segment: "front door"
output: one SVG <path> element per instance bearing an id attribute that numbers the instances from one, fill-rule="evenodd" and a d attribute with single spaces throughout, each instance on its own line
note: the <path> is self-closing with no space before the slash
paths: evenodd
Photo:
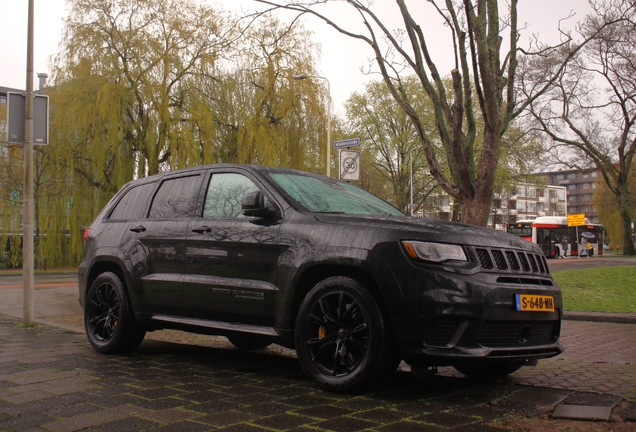
<path id="1" fill-rule="evenodd" d="M 191 220 L 186 239 L 186 274 L 184 282 L 184 306 L 189 316 L 212 320 L 266 326 L 274 326 L 274 301 L 277 290 L 274 281 L 279 254 L 278 241 L 280 222 L 277 218 L 267 218 L 245 217 L 241 212 L 241 202 L 245 194 L 259 190 L 258 186 L 246 176 L 240 173 L 221 172 L 212 174 L 208 186 L 202 215 Z"/>

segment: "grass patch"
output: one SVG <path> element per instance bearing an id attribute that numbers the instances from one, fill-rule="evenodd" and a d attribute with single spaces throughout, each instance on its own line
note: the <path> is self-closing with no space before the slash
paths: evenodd
<path id="1" fill-rule="evenodd" d="M 30 325 L 25 323 L 17 323 L 19 324 L 15 324 L 15 327 L 19 329 L 32 330 L 36 330 L 40 328 L 40 325 L 36 323 Z"/>
<path id="2" fill-rule="evenodd" d="M 553 277 L 562 289 L 564 309 L 568 311 L 611 312 L 636 313 L 636 266 L 610 266 L 612 267 L 591 268 L 576 270 L 569 270 L 553 272 Z"/>

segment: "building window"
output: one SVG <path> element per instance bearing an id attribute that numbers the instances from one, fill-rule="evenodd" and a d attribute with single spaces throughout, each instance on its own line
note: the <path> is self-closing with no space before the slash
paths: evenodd
<path id="1" fill-rule="evenodd" d="M 568 213 L 571 214 L 577 214 L 577 212 L 578 208 L 575 206 L 572 206 L 568 207 Z"/>
<path id="2" fill-rule="evenodd" d="M 556 194 L 557 198 L 557 199 L 561 200 L 565 200 L 565 190 L 561 189 L 559 189 Z"/>
<path id="3" fill-rule="evenodd" d="M 516 208 L 516 204 L 517 202 L 515 201 L 509 201 L 509 209 L 514 210 L 516 210 L 517 206 Z"/>
<path id="4" fill-rule="evenodd" d="M 569 191 L 573 191 L 576 190 L 576 185 L 572 184 L 568 185 L 567 187 Z"/>
<path id="5" fill-rule="evenodd" d="M 526 188 L 523 186 L 518 186 L 517 189 L 517 195 L 520 197 L 525 197 L 526 195 Z"/>
<path id="6" fill-rule="evenodd" d="M 534 202 L 528 202 L 527 205 L 527 212 L 532 213 L 536 213 L 536 203 Z"/>
<path id="7" fill-rule="evenodd" d="M 569 173 L 567 177 L 569 179 L 575 179 L 576 177 L 576 173 Z"/>
<path id="8" fill-rule="evenodd" d="M 590 174 L 592 174 L 592 178 L 596 178 L 598 176 L 598 172 L 595 171 Z"/>
<path id="9" fill-rule="evenodd" d="M 584 177 L 582 178 L 588 178 L 589 174 L 588 172 L 584 172 L 582 176 Z"/>
<path id="10" fill-rule="evenodd" d="M 563 174 L 559 174 L 556 176 L 557 180 L 562 180 L 564 179 L 564 175 Z"/>
<path id="11" fill-rule="evenodd" d="M 587 202 L 590 201 L 590 196 L 589 194 L 585 194 L 584 196 L 583 194 L 583 201 Z"/>
<path id="12" fill-rule="evenodd" d="M 590 184 L 588 183 L 584 183 L 583 185 L 583 189 L 586 190 L 588 190 L 590 188 Z"/>
<path id="13" fill-rule="evenodd" d="M 597 189 L 597 185 L 596 183 L 592 183 L 592 189 L 595 190 Z"/>
<path id="14" fill-rule="evenodd" d="M 527 190 L 527 197 L 530 198 L 535 198 L 536 196 L 536 189 L 534 188 L 530 188 L 530 186 Z"/>
<path id="15" fill-rule="evenodd" d="M 526 201 L 518 201 L 517 204 L 517 210 L 523 212 L 527 211 L 526 210 Z"/>

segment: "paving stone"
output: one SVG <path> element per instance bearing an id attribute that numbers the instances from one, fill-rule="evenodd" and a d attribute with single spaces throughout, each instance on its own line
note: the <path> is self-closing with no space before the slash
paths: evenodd
<path id="1" fill-rule="evenodd" d="M 104 424 L 93 428 L 95 431 L 106 432 L 137 432 L 146 429 L 154 427 L 158 425 L 157 423 L 144 419 L 131 417 L 124 419 Z"/>
<path id="2" fill-rule="evenodd" d="M 613 407 L 622 400 L 622 397 L 616 395 L 578 392 L 567 397 L 563 402 L 563 404 L 572 405 L 581 405 L 605 407 Z"/>
<path id="3" fill-rule="evenodd" d="M 580 405 L 573 405 L 559 404 L 552 414 L 553 418 L 581 420 L 596 421 L 605 421 L 609 420 L 611 413 L 611 407 L 604 407 Z"/>
<path id="4" fill-rule="evenodd" d="M 416 417 L 412 419 L 414 421 L 423 422 L 427 424 L 431 424 L 446 428 L 450 428 L 475 423 L 480 419 L 463 415 L 456 412 L 439 412 Z"/>
<path id="5" fill-rule="evenodd" d="M 617 413 L 623 420 L 632 422 L 636 422 L 636 403 L 632 403 L 623 408 Z"/>
<path id="6" fill-rule="evenodd" d="M 253 420 L 252 423 L 272 429 L 279 430 L 287 430 L 295 428 L 299 426 L 317 422 L 312 418 L 294 413 L 291 414 L 285 413 Z"/>
<path id="7" fill-rule="evenodd" d="M 378 408 L 367 411 L 353 413 L 352 416 L 358 418 L 382 424 L 386 424 L 395 422 L 401 420 L 405 418 L 405 413 L 392 409 L 381 408 Z"/>
<path id="8" fill-rule="evenodd" d="M 256 418 L 256 416 L 246 413 L 233 410 L 228 411 L 224 411 L 220 412 L 197 418 L 196 421 L 199 422 L 221 427 L 222 426 L 227 426 L 238 423 L 245 422 L 252 420 Z"/>
<path id="9" fill-rule="evenodd" d="M 319 406 L 310 407 L 297 410 L 295 412 L 301 415 L 313 417 L 321 419 L 328 419 L 336 417 L 344 416 L 353 413 L 353 411 L 343 408 L 331 405 L 317 405 Z"/>
<path id="10" fill-rule="evenodd" d="M 533 389 L 525 389 L 513 393 L 506 398 L 510 401 L 524 403 L 529 405 L 544 406 L 553 406 L 567 398 L 568 394 L 545 391 L 540 391 Z"/>
<path id="11" fill-rule="evenodd" d="M 23 430 L 31 427 L 35 427 L 49 422 L 53 420 L 53 417 L 45 414 L 35 413 L 30 413 L 32 414 L 15 417 L 0 421 L 0 431 L 12 431 Z"/>
<path id="12" fill-rule="evenodd" d="M 340 417 L 316 423 L 311 425 L 322 430 L 328 430 L 341 432 L 358 431 L 377 428 L 382 424 L 350 417 Z"/>
<path id="13" fill-rule="evenodd" d="M 156 427 L 151 428 L 146 430 L 146 432 L 205 432 L 211 430 L 211 426 L 206 424 L 196 423 L 192 421 L 180 421 L 182 422 L 173 423 Z"/>
<path id="14" fill-rule="evenodd" d="M 424 423 L 409 421 L 401 421 L 396 423 L 374 428 L 383 432 L 440 432 L 440 426 L 430 425 Z"/>

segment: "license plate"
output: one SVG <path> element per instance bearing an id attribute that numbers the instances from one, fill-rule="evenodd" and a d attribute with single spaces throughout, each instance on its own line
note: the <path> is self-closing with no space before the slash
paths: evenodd
<path id="1" fill-rule="evenodd" d="M 516 309 L 520 311 L 554 311 L 554 300 L 553 296 L 534 295 L 524 294 L 516 294 Z"/>

